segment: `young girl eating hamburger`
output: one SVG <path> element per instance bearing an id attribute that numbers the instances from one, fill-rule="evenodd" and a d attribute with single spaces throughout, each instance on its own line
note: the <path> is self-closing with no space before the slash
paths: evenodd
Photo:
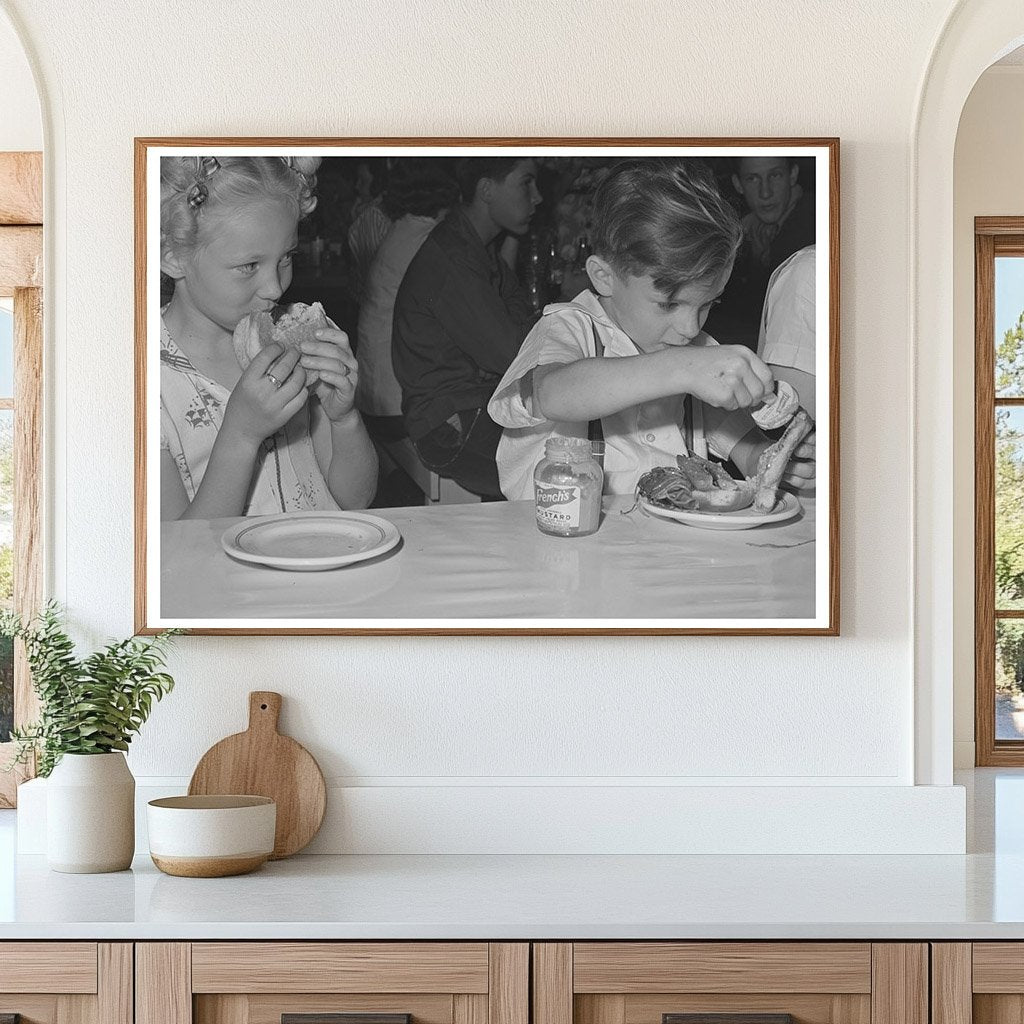
<path id="1" fill-rule="evenodd" d="M 358 368 L 345 332 L 300 314 L 282 325 L 278 301 L 290 283 L 299 220 L 315 208 L 315 174 L 320 158 L 204 156 L 161 159 L 161 272 L 173 285 L 173 295 L 162 311 L 160 354 L 161 386 L 161 510 L 163 519 L 224 517 L 294 511 L 366 508 L 375 493 L 377 467 L 375 452 L 354 404 Z"/>

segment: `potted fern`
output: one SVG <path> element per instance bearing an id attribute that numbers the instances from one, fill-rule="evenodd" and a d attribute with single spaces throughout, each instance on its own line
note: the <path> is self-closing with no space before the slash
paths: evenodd
<path id="1" fill-rule="evenodd" d="M 153 704 L 173 689 L 173 678 L 162 670 L 170 639 L 181 630 L 172 630 L 150 638 L 133 637 L 111 643 L 81 659 L 77 656 L 57 605 L 51 601 L 35 619 L 24 623 L 14 611 L 0 612 L 0 635 L 22 640 L 41 712 L 36 722 L 11 732 L 17 751 L 12 766 L 35 756 L 38 775 L 47 777 L 47 859 L 51 869 L 68 872 L 100 872 L 122 870 L 130 865 L 134 851 L 134 780 L 123 756 L 133 736 L 150 715 Z"/>

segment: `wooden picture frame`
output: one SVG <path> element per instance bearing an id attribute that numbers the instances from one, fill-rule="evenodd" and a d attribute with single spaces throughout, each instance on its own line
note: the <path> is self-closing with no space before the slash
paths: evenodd
<path id="1" fill-rule="evenodd" d="M 148 634 L 173 625 L 208 634 L 468 635 L 838 635 L 839 618 L 839 139 L 533 138 L 137 138 L 135 142 L 136 338 L 136 630 Z M 281 159 L 294 168 L 298 157 L 320 156 L 316 231 L 341 230 L 329 217 L 347 209 L 343 194 L 361 162 L 397 168 L 413 160 L 511 159 L 557 200 L 541 243 L 539 228 L 522 235 L 517 265 L 536 305 L 550 288 L 587 268 L 591 202 L 596 182 L 623 160 L 679 162 L 691 170 L 699 164 L 737 218 L 747 217 L 740 257 L 748 261 L 742 282 L 736 269 L 721 295 L 731 303 L 714 313 L 721 341 L 754 349 L 757 338 L 776 239 L 800 221 L 806 233 L 798 245 L 807 269 L 803 309 L 811 346 L 816 390 L 817 485 L 773 507 L 790 518 L 748 529 L 703 529 L 635 508 L 623 490 L 606 497 L 601 528 L 591 537 L 547 537 L 537 530 L 531 501 L 444 503 L 454 489 L 445 472 L 414 465 L 408 471 L 424 493 L 424 505 L 372 507 L 366 513 L 402 537 L 391 550 L 365 542 L 378 555 L 345 565 L 300 518 L 290 514 L 282 524 L 232 517 L 192 520 L 162 518 L 160 484 L 183 484 L 161 468 L 161 415 L 170 416 L 173 456 L 181 474 L 190 472 L 188 452 L 174 448 L 187 412 L 161 411 L 161 367 L 203 376 L 176 344 L 162 318 L 161 263 L 172 244 L 161 242 L 160 175 L 163 160 L 195 163 L 194 178 L 175 184 L 177 199 L 206 201 L 208 177 L 233 155 Z M 339 287 L 325 260 L 348 261 L 344 234 L 321 237 L 299 223 L 299 253 L 280 301 L 310 301 Z M 327 571 L 289 572 L 288 544 L 309 543 L 337 567 Z M 317 514 L 316 530 L 364 530 L 353 515 Z M 348 333 L 359 358 L 358 319 L 342 323 L 324 298 L 329 313 Z M 219 244 L 231 236 L 207 209 L 206 229 Z M 377 436 L 377 449 L 403 469 L 402 452 Z M 530 270 L 529 262 L 544 264 L 545 254 L 560 274 Z M 782 198 L 772 197 L 768 174 L 785 182 Z M 476 428 L 454 415 L 461 442 Z M 565 246 L 565 224 L 586 228 Z M 419 436 L 407 446 L 423 463 L 423 441 Z M 685 305 L 678 287 L 664 309 Z M 665 420 L 683 435 L 682 412 Z M 278 491 L 289 490 L 278 473 Z"/>

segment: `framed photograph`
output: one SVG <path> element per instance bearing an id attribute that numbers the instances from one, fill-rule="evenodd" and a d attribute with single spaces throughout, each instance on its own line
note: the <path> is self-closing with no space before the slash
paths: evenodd
<path id="1" fill-rule="evenodd" d="M 144 634 L 176 625 L 200 633 L 837 635 L 839 631 L 839 143 L 837 139 L 423 139 L 136 138 L 136 628 Z"/>

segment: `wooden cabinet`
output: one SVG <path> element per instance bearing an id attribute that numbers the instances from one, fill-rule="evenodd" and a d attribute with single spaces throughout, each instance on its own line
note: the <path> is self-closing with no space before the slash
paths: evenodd
<path id="1" fill-rule="evenodd" d="M 937 943 L 932 946 L 933 974 L 933 1024 L 1016 1024 L 1024 1019 L 1024 942 L 977 942 L 973 943 Z"/>
<path id="2" fill-rule="evenodd" d="M 1020 1024 L 1024 1019 L 1024 943 L 718 942 L 217 942 L 107 943 L 73 942 L 0 942 L 0 1015 L 19 1014 L 22 1024 Z"/>
<path id="3" fill-rule="evenodd" d="M 16 1017 L 23 1024 L 132 1024 L 132 943 L 58 942 L 7 942 L 0 944 L 0 1017 Z"/>
<path id="4" fill-rule="evenodd" d="M 398 1024 L 407 1013 L 412 1024 L 529 1024 L 529 946 L 525 943 L 449 942 L 346 943 L 342 942 L 214 942 L 206 943 L 139 943 L 136 947 L 136 1024 L 280 1024 L 286 1015 L 288 1024 Z M 359 1016 L 330 1018 L 335 1014 Z"/>
<path id="5" fill-rule="evenodd" d="M 928 1024 L 929 948 L 923 943 L 649 942 L 539 943 L 533 945 L 533 1024 L 712 1024 L 704 1015 L 734 1015 L 733 1024 L 783 1024 L 789 1014 L 793 1024 Z M 730 1024 L 729 1018 L 719 1018 L 720 1024 Z"/>

